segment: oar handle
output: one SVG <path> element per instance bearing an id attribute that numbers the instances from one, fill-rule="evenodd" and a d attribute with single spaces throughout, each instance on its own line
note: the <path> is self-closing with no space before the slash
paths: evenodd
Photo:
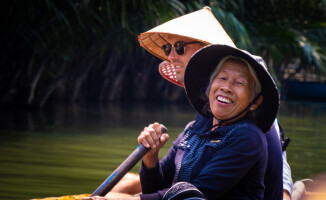
<path id="1" fill-rule="evenodd" d="M 120 164 L 116 170 L 90 195 L 93 196 L 104 196 L 120 181 L 122 177 L 134 167 L 137 163 L 150 149 L 143 146 L 143 144 L 140 144 L 125 160 L 124 162 Z M 167 132 L 167 128 L 163 125 L 161 123 L 161 130 L 162 134 Z"/>

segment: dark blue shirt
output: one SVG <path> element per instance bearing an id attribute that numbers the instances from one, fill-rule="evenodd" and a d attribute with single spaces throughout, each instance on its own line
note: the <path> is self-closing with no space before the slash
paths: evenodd
<path id="1" fill-rule="evenodd" d="M 181 133 L 170 149 L 168 153 L 159 163 L 154 169 L 147 169 L 142 165 L 140 172 L 142 191 L 141 199 L 161 199 L 168 188 L 172 186 L 175 182 L 184 181 L 190 182 L 200 190 L 209 199 L 264 199 L 264 178 L 267 162 L 267 146 L 266 137 L 256 125 L 248 120 L 239 122 L 219 128 L 213 131 L 209 131 L 212 125 L 212 119 L 206 119 L 198 117 L 194 123 L 192 124 Z"/>

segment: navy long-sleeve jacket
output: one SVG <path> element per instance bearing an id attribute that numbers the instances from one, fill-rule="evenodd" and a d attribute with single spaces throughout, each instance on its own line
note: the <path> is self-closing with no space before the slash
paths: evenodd
<path id="1" fill-rule="evenodd" d="M 219 128 L 213 131 L 209 131 L 212 125 L 212 119 L 197 118 L 175 141 L 167 154 L 154 169 L 147 169 L 142 165 L 140 172 L 142 191 L 141 199 L 161 199 L 167 190 L 175 183 L 181 181 L 187 181 L 195 186 L 209 199 L 264 199 L 264 178 L 267 162 L 267 145 L 266 138 L 262 131 L 253 123 L 247 120 Z"/>

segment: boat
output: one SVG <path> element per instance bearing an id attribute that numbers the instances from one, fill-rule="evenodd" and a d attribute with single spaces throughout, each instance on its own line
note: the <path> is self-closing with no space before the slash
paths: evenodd
<path id="1" fill-rule="evenodd" d="M 292 198 L 292 200 L 326 200 L 326 192 L 316 192 L 306 191 L 305 188 L 303 192 L 300 196 Z M 49 197 L 38 199 L 31 199 L 34 200 L 82 200 L 82 198 L 87 197 L 88 197 L 92 194 L 81 194 L 77 195 L 71 195 L 56 197 Z M 113 200 L 115 198 L 109 198 Z M 119 199 L 124 199 L 122 198 L 116 198 Z"/>
<path id="2" fill-rule="evenodd" d="M 289 68 L 283 71 L 283 75 L 284 76 L 280 77 L 282 98 L 286 100 L 305 100 L 322 101 L 326 101 L 326 75 L 321 73 L 309 70 L 302 70 L 298 71 L 294 69 Z"/>
<path id="3" fill-rule="evenodd" d="M 282 85 L 282 94 L 286 99 L 291 100 L 310 100 L 325 101 L 326 99 L 326 82 L 314 82 L 304 81 L 290 80 L 286 80 Z"/>
<path id="4" fill-rule="evenodd" d="M 69 195 L 57 197 L 50 197 L 42 198 L 30 199 L 33 200 L 82 200 L 82 198 L 87 197 L 88 197 L 92 194 L 80 194 L 76 195 Z"/>

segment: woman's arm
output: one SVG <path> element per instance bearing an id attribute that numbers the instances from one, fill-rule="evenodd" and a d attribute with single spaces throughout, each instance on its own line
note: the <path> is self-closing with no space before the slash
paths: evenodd
<path id="1" fill-rule="evenodd" d="M 283 199 L 287 200 L 291 199 L 292 190 L 293 186 L 293 182 L 291 176 L 291 170 L 289 164 L 287 163 L 286 152 L 283 152 L 282 156 L 283 158 Z"/>
<path id="2" fill-rule="evenodd" d="M 177 150 L 177 145 L 182 137 L 181 138 L 182 134 L 180 134 L 178 138 L 173 144 L 173 145 L 169 150 L 167 154 L 162 159 L 155 167 L 156 168 L 146 168 L 143 162 L 140 169 L 140 178 L 142 189 L 143 194 L 146 194 L 155 193 L 160 190 L 167 188 L 169 188 L 172 184 L 173 179 L 175 171 L 175 158 Z"/>
<path id="3" fill-rule="evenodd" d="M 293 186 L 293 181 L 291 175 L 291 169 L 287 161 L 287 158 L 286 153 L 284 150 L 282 154 L 283 166 L 283 199 L 291 199 L 292 190 Z M 274 125 L 278 133 L 279 140 L 281 137 L 280 135 L 281 131 L 281 130 L 279 126 L 277 118 L 276 120 L 275 118 Z"/>

